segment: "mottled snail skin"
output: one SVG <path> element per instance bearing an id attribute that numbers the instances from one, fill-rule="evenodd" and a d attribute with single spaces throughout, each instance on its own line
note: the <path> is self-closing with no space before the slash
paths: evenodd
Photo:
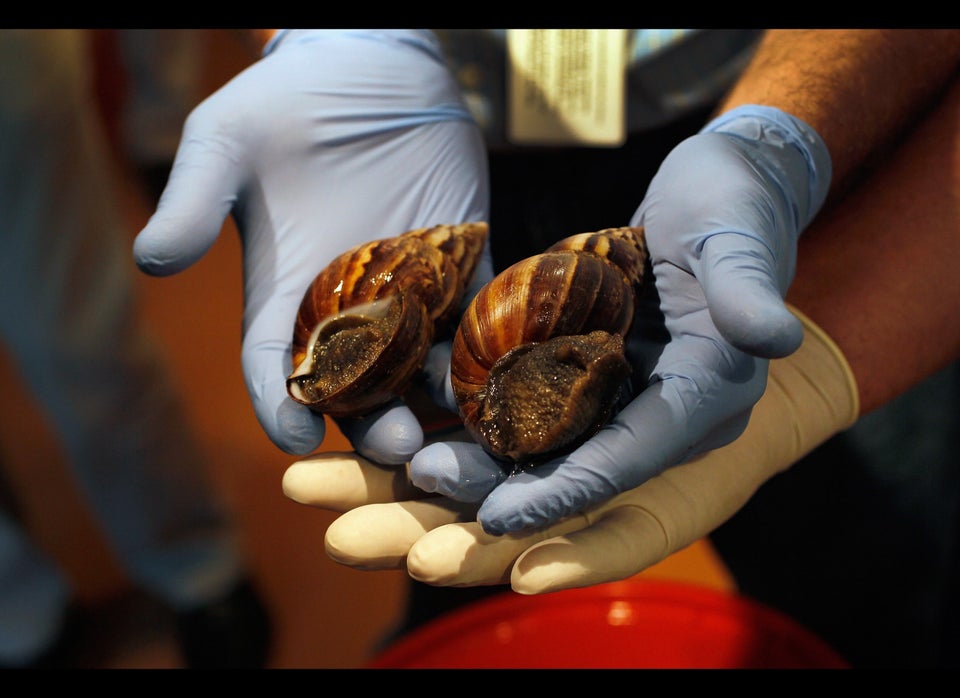
<path id="1" fill-rule="evenodd" d="M 467 285 L 477 266 L 487 235 L 487 223 L 477 222 L 415 229 L 391 238 L 371 241 L 344 252 L 317 275 L 306 291 L 298 312 L 293 335 L 292 355 L 294 368 L 286 383 L 291 398 L 321 413 L 336 417 L 361 417 L 403 394 L 421 369 L 435 336 L 455 320 Z"/>
<path id="2" fill-rule="evenodd" d="M 528 465 L 568 452 L 594 434 L 609 419 L 620 390 L 631 369 L 624 356 L 624 338 L 632 323 L 637 294 L 642 290 L 647 253 L 643 229 L 623 227 L 576 235 L 562 240 L 543 253 L 521 261 L 502 272 L 478 293 L 462 318 L 454 339 L 451 367 L 452 388 L 467 431 L 492 455 L 507 464 Z"/>

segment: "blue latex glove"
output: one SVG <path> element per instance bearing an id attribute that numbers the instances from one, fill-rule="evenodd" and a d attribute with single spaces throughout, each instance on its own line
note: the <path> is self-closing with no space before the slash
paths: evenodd
<path id="1" fill-rule="evenodd" d="M 341 251 L 368 240 L 396 235 L 413 228 L 488 219 L 487 160 L 479 129 L 470 117 L 433 34 L 417 30 L 284 31 L 264 50 L 264 57 L 230 81 L 195 109 L 187 121 L 170 178 L 156 212 L 134 242 L 134 255 L 139 268 L 153 275 L 175 274 L 197 261 L 214 242 L 227 215 L 232 213 L 243 242 L 245 300 L 242 341 L 242 368 L 256 415 L 272 442 L 291 454 L 305 454 L 318 447 L 325 435 L 324 419 L 288 397 L 284 381 L 291 370 L 291 339 L 297 307 L 312 278 Z M 423 432 L 412 412 L 399 402 L 364 420 L 338 422 L 359 453 L 381 463 L 405 463 L 422 444 Z M 488 250 L 475 278 L 476 285 L 492 276 Z"/>
<path id="2" fill-rule="evenodd" d="M 607 426 L 573 453 L 509 478 L 476 444 L 439 443 L 425 448 L 412 459 L 410 477 L 418 487 L 464 501 L 483 501 L 477 518 L 488 533 L 500 534 L 547 525 L 638 486 L 666 468 L 735 440 L 744 430 L 752 408 L 765 389 L 769 359 L 791 354 L 803 340 L 800 322 L 786 309 L 783 299 L 794 274 L 798 236 L 825 200 L 832 169 L 826 146 L 812 128 L 772 107 L 745 106 L 723 115 L 677 146 L 663 162 L 631 224 L 645 227 L 657 292 L 642 302 L 628 341 L 628 356 L 634 367 L 632 399 Z"/>

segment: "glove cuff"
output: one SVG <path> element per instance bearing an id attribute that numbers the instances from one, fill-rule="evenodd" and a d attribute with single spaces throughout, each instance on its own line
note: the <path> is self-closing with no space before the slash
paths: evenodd
<path id="1" fill-rule="evenodd" d="M 759 105 L 743 105 L 720 115 L 706 124 L 700 133 L 714 132 L 730 134 L 764 146 L 761 150 L 772 155 L 764 158 L 764 163 L 785 191 L 794 191 L 798 231 L 802 230 L 817 213 L 825 201 L 832 179 L 832 163 L 826 144 L 813 128 L 801 120 L 777 108 Z"/>
<path id="2" fill-rule="evenodd" d="M 794 460 L 799 459 L 828 438 L 852 426 L 858 420 L 860 411 L 859 394 L 856 379 L 848 362 L 839 347 L 825 331 L 794 306 L 787 304 L 788 309 L 800 320 L 804 331 L 804 342 L 794 355 L 778 360 L 782 366 L 771 364 L 770 379 L 777 382 L 779 388 L 797 409 L 794 416 L 798 426 L 794 433 L 798 438 Z M 822 409 L 809 409 L 814 400 L 821 404 Z M 801 390 L 811 394 L 802 395 Z"/>

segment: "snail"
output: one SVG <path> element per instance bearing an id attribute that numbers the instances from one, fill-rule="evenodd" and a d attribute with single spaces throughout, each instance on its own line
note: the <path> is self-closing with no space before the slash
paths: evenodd
<path id="1" fill-rule="evenodd" d="M 447 329 L 452 330 L 467 286 L 476 268 L 487 237 L 487 224 L 480 221 L 455 225 L 440 225 L 417 229 L 392 237 L 364 243 L 342 253 L 318 274 L 307 289 L 298 310 L 292 341 L 293 370 L 286 380 L 290 397 L 318 412 L 335 417 L 355 417 L 367 414 L 405 393 L 421 369 L 434 338 Z"/>
<path id="2" fill-rule="evenodd" d="M 522 260 L 502 272 L 479 291 L 462 317 L 454 339 L 451 360 L 452 389 L 467 432 L 506 467 L 522 469 L 572 450 L 598 431 L 609 420 L 624 382 L 632 372 L 624 352 L 624 339 L 632 324 L 636 299 L 643 286 L 647 253 L 643 228 L 622 227 L 575 235 L 560 241 L 541 254 Z"/>

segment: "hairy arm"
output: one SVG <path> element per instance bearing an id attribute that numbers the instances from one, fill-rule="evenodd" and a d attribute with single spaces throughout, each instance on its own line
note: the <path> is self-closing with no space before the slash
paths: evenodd
<path id="1" fill-rule="evenodd" d="M 845 354 L 859 386 L 861 413 L 870 412 L 960 356 L 960 277 L 957 273 L 954 252 L 960 245 L 960 80 L 955 80 L 943 99 L 878 169 L 838 205 L 821 215 L 800 238 L 797 273 L 787 298 L 829 334 Z"/>
<path id="2" fill-rule="evenodd" d="M 827 207 L 801 237 L 797 273 L 787 299 L 821 326 L 839 344 L 857 379 L 862 413 L 869 412 L 960 356 L 960 277 L 953 272 L 950 251 L 960 243 L 960 33 L 956 30 L 769 30 L 746 70 L 719 108 L 722 112 L 749 102 L 777 107 L 807 122 L 822 136 L 832 156 L 833 176 Z"/>
<path id="3" fill-rule="evenodd" d="M 761 42 L 750 64 L 718 110 L 723 112 L 744 104 L 759 104 L 776 107 L 805 121 L 824 139 L 832 157 L 833 175 L 830 198 L 845 190 L 862 169 L 931 103 L 960 65 L 960 30 L 877 30 L 828 29 L 824 30 L 770 30 Z"/>

